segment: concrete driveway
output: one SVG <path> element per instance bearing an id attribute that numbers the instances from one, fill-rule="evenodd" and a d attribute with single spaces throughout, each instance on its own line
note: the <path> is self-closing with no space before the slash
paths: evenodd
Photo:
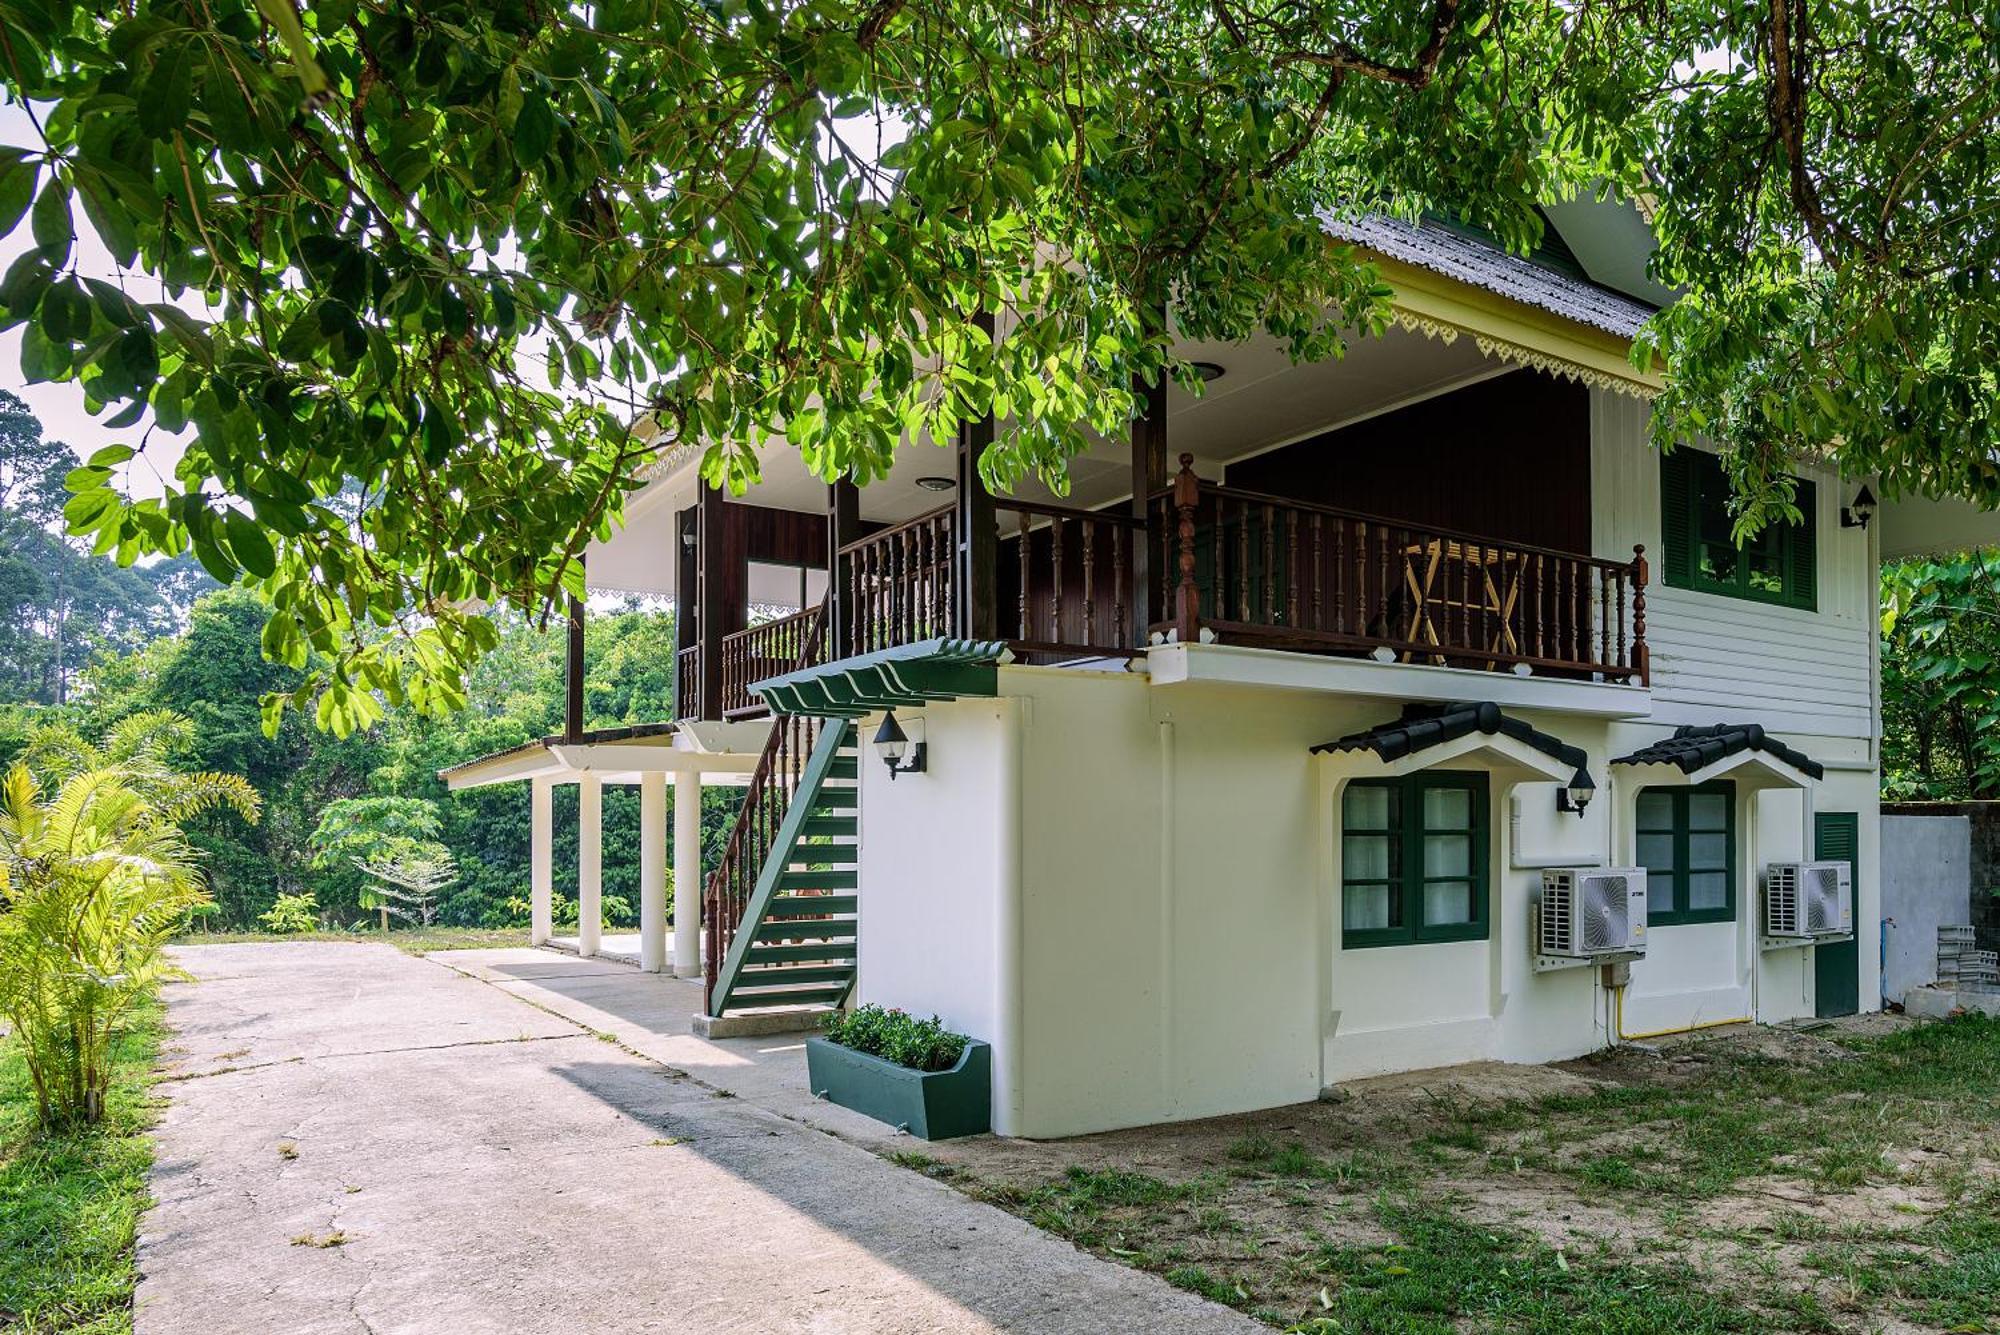
<path id="1" fill-rule="evenodd" d="M 178 957 L 199 981 L 168 989 L 172 1047 L 151 1209 L 142 1226 L 137 1324 L 139 1335 L 303 1335 L 314 1332 L 734 1332 L 1256 1332 L 1265 1328 L 1141 1273 L 1102 1262 L 1005 1214 L 843 1141 L 652 1061 L 476 977 L 378 945 L 303 943 L 188 947 Z"/>

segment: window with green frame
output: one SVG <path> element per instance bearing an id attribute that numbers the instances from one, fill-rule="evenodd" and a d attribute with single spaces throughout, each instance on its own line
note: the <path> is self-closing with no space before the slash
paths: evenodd
<path id="1" fill-rule="evenodd" d="M 1646 788 L 1638 794 L 1636 808 L 1637 861 L 1647 869 L 1648 920 L 1651 926 L 1731 921 L 1736 918 L 1735 786 L 1726 781 L 1681 788 Z"/>
<path id="2" fill-rule="evenodd" d="M 1342 939 L 1344 948 L 1480 939 L 1488 936 L 1488 785 L 1485 773 L 1426 771 L 1395 780 L 1356 780 L 1342 794 Z"/>
<path id="3" fill-rule="evenodd" d="M 1733 518 L 1729 512 L 1730 483 L 1718 458 L 1695 448 L 1683 448 L 1662 456 L 1662 577 L 1667 585 L 1812 610 L 1816 610 L 1816 558 L 1815 487 L 1810 481 L 1796 480 L 1795 502 L 1803 517 L 1801 524 L 1770 523 L 1740 549 L 1733 536 Z"/>

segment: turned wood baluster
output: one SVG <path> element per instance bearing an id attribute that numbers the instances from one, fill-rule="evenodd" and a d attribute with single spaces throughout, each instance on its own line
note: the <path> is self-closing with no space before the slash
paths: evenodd
<path id="1" fill-rule="evenodd" d="M 1248 622 L 1253 620 L 1251 605 L 1249 507 L 1247 503 L 1238 501 L 1237 506 L 1237 620 Z"/>
<path id="2" fill-rule="evenodd" d="M 1050 631 L 1048 639 L 1053 643 L 1062 642 L 1061 613 L 1063 597 L 1063 566 L 1062 535 L 1063 521 L 1060 516 L 1052 515 L 1050 526 L 1051 554 L 1051 588 L 1049 596 L 1048 609 Z"/>
<path id="3" fill-rule="evenodd" d="M 1030 588 L 1032 564 L 1030 551 L 1031 537 L 1029 518 L 1025 511 L 1018 514 L 1018 565 L 1019 569 L 1018 622 L 1020 639 L 1033 639 L 1032 630 Z"/>
<path id="4" fill-rule="evenodd" d="M 1277 587 L 1275 560 L 1275 509 L 1267 503 L 1261 507 L 1262 531 L 1263 580 L 1264 590 L 1263 625 L 1274 625 L 1277 621 Z"/>
<path id="5" fill-rule="evenodd" d="M 1128 618 L 1127 595 L 1128 588 L 1126 547 L 1130 540 L 1129 531 L 1121 525 L 1114 525 L 1111 531 L 1113 570 L 1113 618 L 1111 646 L 1121 648 L 1130 646 L 1135 642 L 1128 638 Z"/>
<path id="6" fill-rule="evenodd" d="M 1299 614 L 1300 598 L 1299 591 L 1300 571 L 1298 557 L 1298 530 L 1296 513 L 1288 515 L 1286 526 L 1287 537 L 1286 584 L 1286 624 L 1295 628 L 1299 625 Z"/>
<path id="7" fill-rule="evenodd" d="M 1616 587 L 1616 608 L 1617 632 L 1615 656 L 1612 661 L 1622 667 L 1628 662 L 1626 656 L 1627 650 L 1626 607 L 1628 572 L 1624 567 L 1615 571 Z"/>
<path id="8" fill-rule="evenodd" d="M 1649 570 L 1644 544 L 1634 547 L 1635 557 L 1633 564 L 1633 636 L 1631 665 L 1641 685 L 1650 686 L 1650 663 L 1649 650 L 1646 640 L 1646 592 Z"/>
<path id="9" fill-rule="evenodd" d="M 1314 629 L 1321 630 L 1326 629 L 1325 614 L 1325 584 L 1326 568 L 1323 551 L 1322 528 L 1322 517 L 1315 511 L 1311 516 L 1310 560 L 1313 573 L 1313 580 L 1310 606 L 1311 624 Z"/>
<path id="10" fill-rule="evenodd" d="M 1199 501 L 1199 481 L 1192 468 L 1193 455 L 1184 452 L 1179 458 L 1180 468 L 1173 483 L 1173 503 L 1177 515 L 1178 561 L 1178 581 L 1175 591 L 1175 623 L 1177 636 L 1182 644 L 1194 643 L 1197 637 L 1199 618 L 1199 589 L 1196 578 L 1196 512 Z"/>
<path id="11" fill-rule="evenodd" d="M 1611 663 L 1611 630 L 1610 601 L 1611 581 L 1606 572 L 1593 566 L 1598 576 L 1599 594 L 1598 646 L 1597 655 L 1599 663 Z"/>
<path id="12" fill-rule="evenodd" d="M 1089 520 L 1079 521 L 1081 533 L 1082 589 L 1082 621 L 1078 641 L 1085 644 L 1096 644 L 1094 614 L 1094 536 L 1097 522 Z"/>

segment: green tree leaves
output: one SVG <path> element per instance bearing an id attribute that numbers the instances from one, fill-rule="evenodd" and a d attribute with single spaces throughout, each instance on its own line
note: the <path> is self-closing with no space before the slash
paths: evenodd
<path id="1" fill-rule="evenodd" d="M 1674 367 L 1661 430 L 1711 429 L 1736 448 L 1752 496 L 1788 455 L 1839 437 L 1843 463 L 1880 468 L 1886 485 L 2000 495 L 1991 442 L 1991 272 L 1990 45 L 1967 12 L 1899 13 L 1873 27 L 1860 0 L 1814 0 L 1802 117 L 1774 97 L 1763 6 L 1556 7 L 1456 2 L 1160 0 L 1089 6 L 1018 0 L 716 4 L 679 0 L 562 5 L 139 0 L 112 10 L 22 8 L 7 20 L 16 59 L 0 78 L 37 108 L 43 140 L 0 149 L 0 231 L 27 228 L 35 244 L 0 280 L 0 327 L 21 327 L 26 376 L 72 380 L 140 448 L 154 429 L 195 433 L 162 501 L 82 503 L 73 520 L 105 552 L 193 552 L 216 577 L 257 581 L 283 627 L 267 640 L 286 660 L 323 664 L 281 701 L 344 728 L 391 704 L 448 710 L 484 637 L 457 609 L 476 603 L 543 613 L 660 450 L 697 443 L 710 481 L 740 489 L 758 477 L 756 447 L 786 431 L 819 475 L 883 476 L 898 448 L 992 409 L 1004 418 L 984 465 L 995 483 L 1036 475 L 1061 488 L 1075 453 L 1130 421 L 1136 380 L 1171 372 L 1168 337 L 1225 342 L 1266 331 L 1298 358 L 1327 358 L 1387 322 L 1387 293 L 1366 258 L 1327 239 L 1317 209 L 1446 209 L 1522 247 L 1538 238 L 1537 203 L 1606 185 L 1658 203 L 1662 277 L 1690 290 L 1657 333 Z M 86 224 L 133 275 L 78 286 L 73 229 Z M 1688 76 L 1688 61 L 1721 48 L 1744 58 Z M 1798 191 L 1788 165 L 1803 153 L 1816 191 Z"/>

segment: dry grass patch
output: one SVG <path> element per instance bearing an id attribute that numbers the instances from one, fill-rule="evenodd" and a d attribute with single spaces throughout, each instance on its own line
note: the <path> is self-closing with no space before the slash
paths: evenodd
<path id="1" fill-rule="evenodd" d="M 2000 1331 L 2000 1023 L 1974 1018 L 1927 1025 L 1869 1016 L 1817 1034 L 1758 1028 L 1548 1067 L 1473 1066 L 1353 1083 L 1341 1101 L 1055 1142 L 954 1141 L 897 1158 L 1103 1255 L 1147 1270 L 1285 1329 L 1319 1332 Z"/>

